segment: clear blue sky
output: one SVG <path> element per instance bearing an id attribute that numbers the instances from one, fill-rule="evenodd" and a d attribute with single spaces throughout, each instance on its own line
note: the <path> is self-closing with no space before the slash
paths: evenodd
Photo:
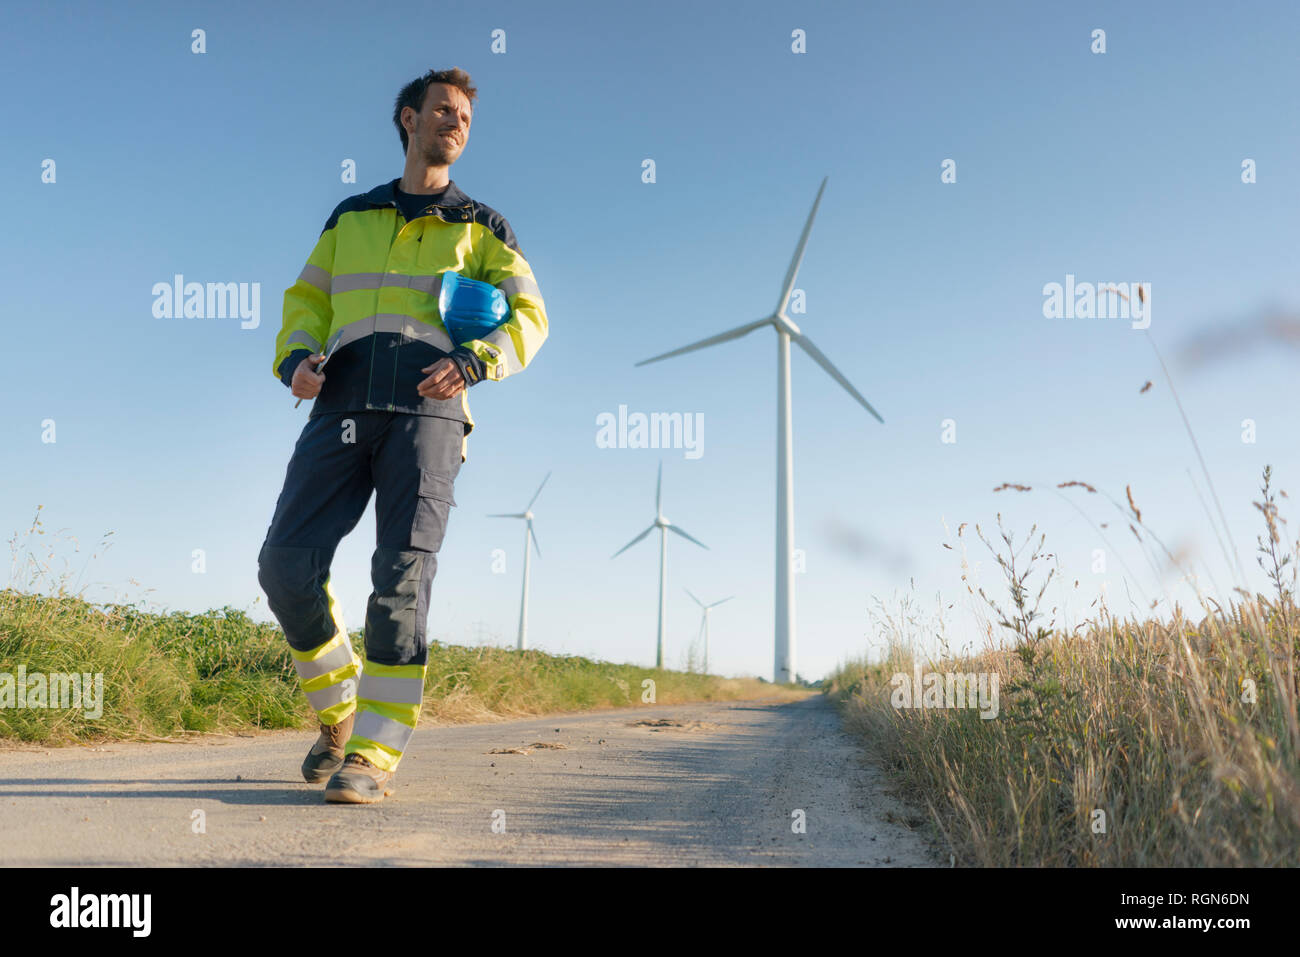
<path id="1" fill-rule="evenodd" d="M 535 509 L 544 558 L 534 564 L 531 643 L 546 650 L 648 664 L 653 662 L 658 554 L 651 539 L 613 561 L 608 557 L 652 520 L 655 466 L 665 462 L 665 513 L 712 549 L 671 541 L 667 662 L 680 665 L 700 620 L 682 586 L 709 600 L 735 594 L 712 618 L 715 671 L 771 675 L 776 351 L 771 331 L 648 368 L 635 361 L 769 313 L 821 178 L 830 178 L 799 279 L 809 310 L 796 321 L 885 416 L 879 426 L 799 351 L 794 354 L 796 538 L 808 561 L 798 580 L 799 671 L 812 678 L 868 648 L 872 599 L 915 588 L 922 603 L 949 602 L 950 637 L 973 639 L 975 620 L 942 522 L 992 524 L 998 510 L 1020 534 L 1037 521 L 1072 588 L 1048 596 L 1078 618 L 1105 581 L 1119 612 L 1127 589 L 1188 600 L 1171 575 L 1162 584 L 1110 504 L 1071 492 L 1094 523 L 1110 522 L 1107 575 L 1090 571 L 1099 533 L 1047 486 L 1078 478 L 1123 499 L 1128 483 L 1148 524 L 1227 589 L 1230 577 L 1187 474 L 1195 458 L 1145 335 L 1121 320 L 1044 319 L 1043 284 L 1079 280 L 1152 283 L 1152 336 L 1168 358 L 1248 570 L 1253 567 L 1258 471 L 1271 461 L 1284 488 L 1300 490 L 1294 403 L 1296 353 L 1279 342 L 1192 368 L 1176 359 L 1196 334 L 1299 305 L 1300 142 L 1295 121 L 1300 15 L 1293 4 L 606 4 L 385 5 L 382 20 L 357 4 L 76 4 L 9 10 L 3 40 L 3 310 L 5 321 L 0 529 L 24 531 L 39 503 L 46 528 L 81 541 L 56 547 L 76 571 L 106 530 L 115 544 L 86 570 L 87 596 L 196 611 L 229 604 L 268 619 L 255 565 L 294 441 L 308 416 L 270 372 L 282 300 L 336 202 L 401 174 L 401 153 L 390 110 L 399 87 L 428 68 L 463 67 L 480 88 L 469 145 L 450 174 L 462 189 L 508 217 L 541 285 L 551 321 L 550 339 L 524 374 L 471 391 L 476 422 L 432 599 L 430 635 L 454 643 L 514 641 L 522 529 L 485 513 L 521 509 L 547 470 L 555 474 Z M 261 322 L 154 319 L 151 288 L 179 272 L 188 280 L 261 283 Z M 628 409 L 704 414 L 704 455 L 596 447 L 596 416 Z M 350 627 L 363 623 L 374 511 L 341 545 L 333 572 Z M 1032 493 L 991 492 L 1006 480 L 1036 486 Z M 1092 29 L 1106 30 L 1107 53 L 1090 53 Z M 206 30 L 206 54 L 190 53 L 192 29 Z M 1258 183 L 1241 183 L 1243 159 L 1257 161 Z M 343 160 L 356 160 L 358 184 L 340 182 Z M 807 53 L 791 53 L 792 30 L 806 30 Z M 191 573 L 191 551 L 206 550 L 206 574 Z M 40 182 L 44 159 L 57 161 L 57 183 Z M 939 181 L 946 158 L 957 161 L 957 183 Z M 508 552 L 508 574 L 491 571 L 496 548 Z M 656 161 L 657 183 L 641 182 L 643 159 Z M 1240 441 L 1245 418 L 1257 422 L 1257 442 Z M 939 441 L 947 418 L 956 420 L 957 443 Z M 56 421 L 57 443 L 41 442 L 44 419 Z M 506 30 L 506 53 L 490 52 L 496 28 Z M 979 580 L 998 587 L 985 559 Z"/>

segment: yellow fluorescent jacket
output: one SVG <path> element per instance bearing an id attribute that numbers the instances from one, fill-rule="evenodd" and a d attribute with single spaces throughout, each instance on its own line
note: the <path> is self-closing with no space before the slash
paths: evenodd
<path id="1" fill-rule="evenodd" d="M 499 380 L 525 368 L 547 337 L 548 319 L 538 285 L 508 222 L 500 213 L 467 197 L 451 180 L 439 203 L 428 205 L 416 219 L 406 223 L 395 203 L 396 180 L 342 201 L 331 214 L 297 281 L 285 291 L 282 328 L 277 336 L 273 372 L 288 386 L 301 357 L 322 352 L 329 356 L 321 392 L 314 401 L 311 415 L 372 409 L 438 416 L 464 421 L 467 434 L 473 427 L 466 392 L 482 378 Z M 508 321 L 484 338 L 453 344 L 438 310 L 441 273 L 448 270 L 497 286 L 506 296 L 512 311 Z M 437 400 L 419 396 L 416 385 L 430 374 L 421 370 L 446 355 L 452 357 L 466 377 L 467 388 L 453 399 Z"/>

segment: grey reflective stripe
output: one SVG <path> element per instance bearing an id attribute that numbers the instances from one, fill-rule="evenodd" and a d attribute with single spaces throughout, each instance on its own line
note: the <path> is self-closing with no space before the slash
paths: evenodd
<path id="1" fill-rule="evenodd" d="M 442 278 L 441 274 L 433 276 L 425 276 L 411 277 L 410 287 L 437 297 L 440 293 Z"/>
<path id="2" fill-rule="evenodd" d="M 308 333 L 302 330 L 295 330 L 286 341 L 286 347 L 300 342 L 310 348 L 312 352 L 317 353 L 320 351 L 320 343 Z"/>
<path id="3" fill-rule="evenodd" d="M 400 752 L 404 751 L 414 730 L 412 727 L 384 717 L 374 712 L 358 708 L 352 734 L 371 740 Z"/>
<path id="4" fill-rule="evenodd" d="M 496 348 L 498 355 L 492 357 L 498 360 L 498 376 L 502 377 L 519 372 L 524 368 L 519 359 L 514 340 L 509 329 L 502 327 L 483 337 L 481 341 Z"/>
<path id="5" fill-rule="evenodd" d="M 352 649 L 349 643 L 344 641 L 322 657 L 311 661 L 304 661 L 294 658 L 294 662 L 298 675 L 303 682 L 316 678 L 353 663 Z"/>
<path id="6" fill-rule="evenodd" d="M 362 673 L 358 697 L 369 700 L 390 703 L 405 703 L 418 704 L 423 702 L 424 680 L 417 678 L 400 678 Z"/>
<path id="7" fill-rule="evenodd" d="M 332 276 L 330 290 L 333 294 L 369 289 L 378 289 L 382 283 L 385 273 L 350 273 Z"/>
<path id="8" fill-rule="evenodd" d="M 435 295 L 440 292 L 442 275 L 404 275 L 391 273 L 385 276 L 385 280 L 382 285 L 386 287 L 401 287 L 410 288 L 422 292 Z"/>
<path id="9" fill-rule="evenodd" d="M 526 294 L 541 299 L 540 289 L 534 279 L 528 276 L 512 276 L 502 281 L 498 286 L 507 297 L 517 294 Z"/>
<path id="10" fill-rule="evenodd" d="M 307 693 L 307 697 L 313 709 L 317 712 L 322 712 L 328 708 L 356 697 L 356 683 L 354 679 L 344 679 L 336 684 L 320 690 Z"/>
<path id="11" fill-rule="evenodd" d="M 330 285 L 330 293 L 341 293 L 364 290 L 377 290 L 383 288 L 409 288 L 433 295 L 439 294 L 441 284 L 441 275 L 411 275 L 396 273 L 349 273 L 334 276 Z"/>
<path id="12" fill-rule="evenodd" d="M 400 333 L 412 339 L 426 342 L 443 351 L 450 351 L 455 347 L 445 330 L 400 314 L 378 314 L 349 323 L 337 330 L 332 340 L 331 348 L 344 346 L 379 332 Z"/>
<path id="13" fill-rule="evenodd" d="M 397 314 L 380 314 L 375 317 L 375 332 L 391 332 L 400 333 L 410 338 L 428 343 L 444 351 L 451 351 L 455 346 L 445 330 L 413 319 L 408 316 Z"/>
<path id="14" fill-rule="evenodd" d="M 374 315 L 347 324 L 339 328 L 332 338 L 331 349 L 337 349 L 368 336 L 374 332 Z"/>
<path id="15" fill-rule="evenodd" d="M 331 276 L 326 270 L 320 267 L 309 264 L 302 269 L 298 279 L 328 294 L 330 292 Z"/>

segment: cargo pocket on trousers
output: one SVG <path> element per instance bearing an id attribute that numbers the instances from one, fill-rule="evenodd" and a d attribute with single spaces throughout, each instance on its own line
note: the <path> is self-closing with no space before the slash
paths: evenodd
<path id="1" fill-rule="evenodd" d="M 444 539 L 451 506 L 456 504 L 453 495 L 453 481 L 447 474 L 429 470 L 421 470 L 418 499 L 410 536 L 411 548 L 437 553 Z"/>

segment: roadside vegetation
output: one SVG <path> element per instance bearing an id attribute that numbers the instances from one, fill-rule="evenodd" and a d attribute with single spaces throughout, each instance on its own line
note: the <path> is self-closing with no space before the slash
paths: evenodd
<path id="1" fill-rule="evenodd" d="M 935 618 L 909 596 L 895 609 L 878 604 L 874 622 L 888 649 L 873 660 L 848 661 L 829 679 L 828 692 L 841 704 L 848 724 L 867 738 L 946 841 L 955 863 L 988 866 L 1295 866 L 1300 864 L 1300 729 L 1297 716 L 1300 612 L 1295 593 L 1299 543 L 1289 542 L 1272 487 L 1271 470 L 1265 469 L 1257 508 L 1266 528 L 1258 540 L 1258 561 L 1270 583 L 1268 594 L 1239 591 L 1226 607 L 1205 597 L 1202 615 L 1193 619 L 1177 608 L 1164 620 L 1114 616 L 1101 605 L 1090 620 L 1067 630 L 1045 626 L 1040 603 L 1056 568 L 1036 527 L 1021 541 L 1001 525 L 993 543 L 975 526 L 1006 580 L 1006 599 L 971 588 L 977 606 L 985 607 L 989 649 L 979 654 L 926 656 L 920 649 L 935 632 Z M 913 676 L 918 663 L 923 672 L 998 675 L 1000 700 L 996 717 L 982 718 L 976 708 L 896 708 L 894 675 Z M 1129 518 L 1134 534 L 1158 545 L 1129 494 Z"/>
<path id="2" fill-rule="evenodd" d="M 61 744 L 100 739 L 158 739 L 205 732 L 232 733 L 262 729 L 315 728 L 315 717 L 299 688 L 288 647 L 278 626 L 254 621 L 243 611 L 229 607 L 200 614 L 148 612 L 130 604 L 91 604 L 70 589 L 68 573 L 51 582 L 53 551 L 43 539 L 39 513 L 25 540 L 11 539 L 15 569 L 25 574 L 27 584 L 46 584 L 44 589 L 7 588 L 0 592 L 0 682 L 22 667 L 27 674 L 103 674 L 101 716 L 90 720 L 85 709 L 0 706 L 0 740 Z M 810 692 L 775 686 L 753 679 L 727 679 L 703 674 L 654 669 L 495 647 L 468 647 L 431 642 L 423 720 L 450 722 L 486 721 L 556 712 L 643 706 L 644 682 L 653 679 L 655 704 L 781 696 L 800 697 Z M 359 655 L 365 656 L 361 631 L 349 635 Z"/>

